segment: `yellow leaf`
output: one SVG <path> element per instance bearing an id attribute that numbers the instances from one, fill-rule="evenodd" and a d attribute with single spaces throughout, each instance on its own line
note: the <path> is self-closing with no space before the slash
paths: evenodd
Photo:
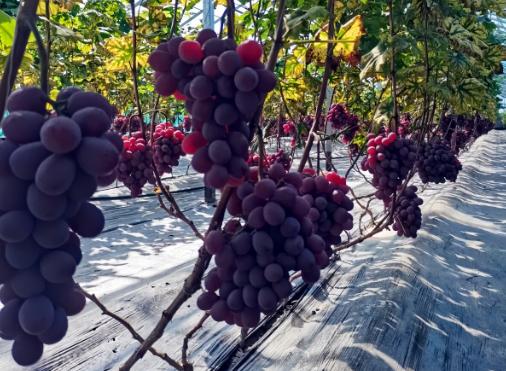
<path id="1" fill-rule="evenodd" d="M 154 187 L 154 193 L 156 194 L 160 194 L 161 193 L 161 189 L 158 187 Z"/>
<path id="2" fill-rule="evenodd" d="M 217 6 L 217 5 L 221 5 L 226 7 L 227 5 L 227 0 L 215 0 L 213 3 L 214 8 L 218 7 Z"/>
<path id="3" fill-rule="evenodd" d="M 339 29 L 334 40 L 339 41 L 340 42 L 334 44 L 333 55 L 337 60 L 352 60 L 358 52 L 358 48 L 360 44 L 361 36 L 367 34 L 363 26 L 363 21 L 361 16 L 357 15 Z M 328 43 L 322 42 L 314 42 L 308 49 L 306 56 L 306 63 L 314 62 L 318 65 L 323 65 L 325 62 L 327 51 L 327 47 Z M 315 40 L 322 41 L 328 41 L 328 21 L 317 33 L 315 36 Z"/>
<path id="4" fill-rule="evenodd" d="M 336 21 L 339 22 L 345 10 L 345 8 L 344 4 L 340 1 L 336 0 L 338 1 L 334 1 L 334 8 L 336 17 Z"/>
<path id="5" fill-rule="evenodd" d="M 106 49 L 116 56 L 127 56 L 131 57 L 133 54 L 133 46 L 132 37 L 123 37 L 121 38 L 112 38 L 107 41 L 105 45 Z"/>
<path id="6" fill-rule="evenodd" d="M 303 72 L 304 64 L 299 61 L 295 58 L 290 58 L 284 63 L 286 63 L 285 68 L 285 74 L 287 77 L 291 77 L 295 78 L 299 77 L 302 73 Z"/>
<path id="7" fill-rule="evenodd" d="M 68 9 L 62 8 L 56 4 L 52 1 L 50 1 L 49 6 L 49 10 L 50 16 L 57 14 L 59 11 L 66 12 L 67 10 Z M 46 16 L 46 5 L 45 0 L 40 0 L 37 9 L 36 13 L 37 15 Z"/>

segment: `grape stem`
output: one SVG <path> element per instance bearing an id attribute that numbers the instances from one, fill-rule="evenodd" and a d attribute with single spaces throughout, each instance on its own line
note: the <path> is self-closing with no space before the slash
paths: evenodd
<path id="1" fill-rule="evenodd" d="M 161 338 L 167 325 L 172 319 L 181 306 L 196 292 L 201 288 L 201 281 L 205 271 L 211 259 L 211 254 L 210 256 L 203 245 L 199 250 L 199 255 L 192 272 L 185 280 L 184 284 L 177 296 L 167 308 L 163 311 L 160 319 L 155 327 L 144 341 L 118 370 L 121 371 L 129 371 L 138 360 L 142 358 L 153 344 Z M 228 201 L 232 193 L 232 188 L 226 186 L 223 191 L 215 212 L 209 226 L 208 231 L 219 229 L 223 221 Z"/>
<path id="2" fill-rule="evenodd" d="M 235 40 L 235 5 L 234 0 L 227 0 L 227 32 L 228 38 Z"/>
<path id="3" fill-rule="evenodd" d="M 171 28 L 168 39 L 169 40 L 173 37 L 176 25 L 178 21 L 177 18 L 177 9 L 179 1 L 180 0 L 175 0 L 174 6 L 173 21 L 171 27 Z M 185 8 L 183 9 L 186 9 L 186 5 Z M 184 10 L 183 11 L 184 13 Z"/>
<path id="4" fill-rule="evenodd" d="M 365 213 L 369 214 L 371 218 L 371 222 L 374 227 L 376 227 L 376 225 L 374 217 L 372 212 L 369 208 L 368 206 L 363 206 L 358 200 L 352 188 L 350 186 L 350 191 L 354 198 L 356 202 L 364 211 L 364 213 Z"/>
<path id="5" fill-rule="evenodd" d="M 327 46 L 327 52 L 324 72 L 321 83 L 320 94 L 315 116 L 301 160 L 297 171 L 301 173 L 309 156 L 314 140 L 314 133 L 318 126 L 323 108 L 330 71 L 331 67 L 333 52 L 333 46 L 330 42 Z M 334 36 L 334 1 L 329 1 L 327 10 L 330 15 L 328 35 L 330 41 Z"/>
<path id="6" fill-rule="evenodd" d="M 48 57 L 43 41 L 37 27 L 36 22 L 34 18 L 27 18 L 26 21 L 31 30 L 34 35 L 36 42 L 38 50 L 40 63 L 40 86 L 42 91 L 47 95 L 48 93 L 49 66 Z"/>
<path id="7" fill-rule="evenodd" d="M 168 209 L 164 204 L 162 199 L 158 193 L 157 195 L 161 208 L 165 210 L 168 214 L 176 218 L 180 219 L 188 225 L 199 239 L 204 240 L 204 238 L 198 230 L 193 222 L 189 219 L 186 216 L 181 210 L 176 201 L 173 195 L 170 193 L 162 182 L 160 177 L 156 169 L 156 165 L 152 159 L 152 165 L 154 169 L 155 179 L 156 177 L 157 184 L 164 196 L 170 204 L 172 208 Z"/>
<path id="8" fill-rule="evenodd" d="M 110 317 L 118 322 L 126 328 L 132 335 L 134 339 L 138 341 L 142 344 L 144 342 L 144 338 L 137 332 L 129 322 L 117 314 L 112 312 L 97 298 L 95 294 L 92 294 L 83 289 L 77 281 L 73 281 L 75 282 L 75 288 L 83 294 L 87 298 L 95 304 L 102 310 L 102 314 Z M 183 365 L 180 364 L 171 358 L 165 353 L 162 353 L 150 346 L 149 350 L 152 354 L 160 358 L 165 361 L 170 365 L 178 370 L 183 371 L 184 369 Z"/>
<path id="9" fill-rule="evenodd" d="M 188 343 L 189 341 L 192 337 L 203 325 L 205 321 L 209 318 L 210 314 L 207 310 L 204 314 L 199 321 L 185 336 L 183 340 L 182 355 L 182 362 L 184 369 L 185 370 L 189 370 L 187 371 L 193 370 L 193 365 L 189 362 L 188 357 Z"/>
<path id="10" fill-rule="evenodd" d="M 0 84 L 0 121 L 4 116 L 6 107 L 7 97 L 9 96 L 17 76 L 17 73 L 20 67 L 31 32 L 30 26 L 26 22 L 27 19 L 35 19 L 39 0 L 26 0 L 21 2 L 18 8 L 18 12 L 13 43 L 3 73 Z"/>
<path id="11" fill-rule="evenodd" d="M 131 11 L 132 15 L 132 30 L 133 34 L 132 38 L 133 48 L 132 62 L 130 66 L 133 78 L 134 90 L 134 95 L 138 111 L 138 113 L 141 123 L 141 130 L 144 140 L 148 141 L 147 140 L 146 136 L 144 123 L 143 118 L 142 108 L 140 102 L 138 87 L 137 74 L 137 33 L 135 11 L 135 0 L 130 0 Z"/>

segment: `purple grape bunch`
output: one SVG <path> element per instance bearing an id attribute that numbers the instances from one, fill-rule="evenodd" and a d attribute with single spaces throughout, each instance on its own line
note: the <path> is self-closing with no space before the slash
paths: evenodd
<path id="1" fill-rule="evenodd" d="M 362 170 L 367 171 L 373 175 L 372 181 L 372 185 L 377 188 L 376 194 L 376 198 L 383 200 L 385 205 L 389 204 L 391 200 L 391 196 L 402 187 L 403 180 L 407 177 L 410 171 L 413 167 L 417 158 L 417 149 L 412 140 L 399 138 L 395 133 L 390 133 L 387 138 L 380 135 L 368 134 L 367 139 L 367 152 L 368 156 L 363 159 L 361 164 Z"/>
<path id="2" fill-rule="evenodd" d="M 30 366 L 42 357 L 44 345 L 57 343 L 65 336 L 68 326 L 67 316 L 75 315 L 84 308 L 86 300 L 83 294 L 74 287 L 73 275 L 82 258 L 79 237 L 95 237 L 101 233 L 105 221 L 101 210 L 88 201 L 99 186 L 109 185 L 115 180 L 121 151 L 123 147 L 121 138 L 116 134 L 108 131 L 112 122 L 112 108 L 108 101 L 99 94 L 85 92 L 73 87 L 64 89 L 57 95 L 57 103 L 67 102 L 62 116 L 49 115 L 46 109 L 47 97 L 43 91 L 33 86 L 13 91 L 7 102 L 8 116 L 3 119 L 2 126 L 6 139 L 0 146 L 0 300 L 4 306 L 0 312 L 0 338 L 13 342 L 12 357 L 19 365 Z"/>
<path id="3" fill-rule="evenodd" d="M 307 218 L 313 223 L 313 232 L 321 237 L 325 241 L 327 249 L 332 245 L 339 245 L 341 242 L 341 234 L 345 231 L 350 231 L 353 227 L 353 217 L 349 212 L 354 209 L 354 204 L 347 195 L 349 188 L 346 184 L 336 184 L 328 179 L 324 176 L 319 175 L 314 178 L 308 177 L 304 178 L 300 191 L 303 197 L 311 207 Z"/>
<path id="4" fill-rule="evenodd" d="M 417 196 L 417 186 L 412 185 L 405 188 L 398 196 L 394 216 L 394 222 L 392 227 L 399 237 L 404 236 L 406 237 L 417 238 L 417 231 L 421 228 L 422 220 L 422 215 L 420 207 L 423 203 L 423 200 Z M 391 202 L 389 206 L 391 207 Z"/>
<path id="5" fill-rule="evenodd" d="M 438 184 L 443 183 L 447 180 L 451 182 L 455 182 L 457 178 L 459 171 L 462 170 L 462 166 L 455 153 L 450 147 L 449 143 L 447 141 L 437 138 L 430 143 L 422 143 L 421 146 L 418 158 L 415 164 L 417 168 L 421 181 L 425 184 L 431 182 Z"/>
<path id="6" fill-rule="evenodd" d="M 277 79 L 274 73 L 267 70 L 260 60 L 263 54 L 262 47 L 254 41 L 246 41 L 238 46 L 233 39 L 220 39 L 212 29 L 203 29 L 198 35 L 195 41 L 177 37 L 159 45 L 156 51 L 151 54 L 148 61 L 157 74 L 155 89 L 162 96 L 174 95 L 177 99 L 184 100 L 186 110 L 192 117 L 193 132 L 184 139 L 183 148 L 186 153 L 193 154 L 192 165 L 197 172 L 205 174 L 204 179 L 206 186 L 215 189 L 220 189 L 228 183 L 243 179 L 247 173 L 248 147 L 253 134 L 247 124 L 251 119 L 265 95 L 274 89 Z"/>
<path id="7" fill-rule="evenodd" d="M 210 270 L 204 282 L 206 291 L 199 296 L 197 304 L 201 310 L 209 311 L 213 319 L 246 328 L 252 328 L 258 325 L 261 314 L 269 315 L 275 312 L 280 302 L 289 297 L 293 290 L 289 278 L 292 272 L 301 271 L 303 280 L 310 284 L 317 282 L 320 277 L 320 270 L 328 266 L 331 250 L 325 246 L 324 240 L 313 232 L 313 224 L 308 218 L 310 207 L 306 200 L 298 194 L 303 181 L 301 173 L 287 173 L 281 164 L 273 164 L 264 178 L 254 183 L 259 170 L 252 168 L 249 180 L 237 188 L 236 198 L 231 198 L 228 207 L 230 211 L 246 220 L 246 224 L 232 235 L 216 230 L 206 235 L 205 246 L 208 253 L 214 256 L 216 267 Z"/>

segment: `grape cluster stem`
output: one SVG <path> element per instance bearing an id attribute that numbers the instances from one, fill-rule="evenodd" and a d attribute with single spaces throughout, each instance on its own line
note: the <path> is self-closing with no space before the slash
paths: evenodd
<path id="1" fill-rule="evenodd" d="M 11 91 L 17 76 L 17 73 L 20 67 L 31 32 L 30 25 L 25 21 L 28 19 L 35 19 L 37 8 L 39 4 L 39 0 L 25 0 L 19 5 L 14 37 L 13 43 L 4 70 L 0 84 L 0 117 L 4 117 L 7 98 Z"/>
<path id="2" fill-rule="evenodd" d="M 192 337 L 203 325 L 206 320 L 210 317 L 210 313 L 206 311 L 199 321 L 185 336 L 183 340 L 182 355 L 182 362 L 184 370 L 190 371 L 193 370 L 193 365 L 189 362 L 188 357 L 188 343 L 189 341 Z"/>

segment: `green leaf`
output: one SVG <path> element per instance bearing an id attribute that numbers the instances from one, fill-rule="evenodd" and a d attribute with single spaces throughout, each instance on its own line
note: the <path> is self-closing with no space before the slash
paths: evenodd
<path id="1" fill-rule="evenodd" d="M 0 10 L 0 39 L 3 45 L 8 47 L 12 46 L 16 24 L 16 20 Z"/>

